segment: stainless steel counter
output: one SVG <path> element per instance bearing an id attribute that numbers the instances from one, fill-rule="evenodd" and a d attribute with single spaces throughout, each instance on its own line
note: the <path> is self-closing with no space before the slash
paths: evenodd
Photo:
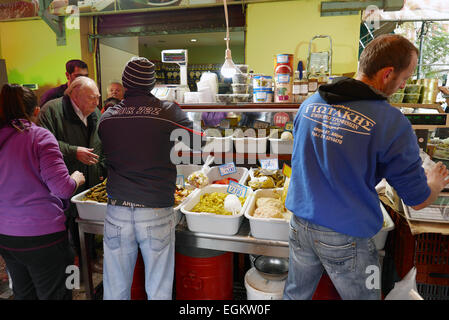
<path id="1" fill-rule="evenodd" d="M 250 227 L 248 219 L 244 219 L 237 234 L 231 236 L 193 232 L 189 231 L 184 216 L 176 228 L 176 243 L 183 246 L 241 253 L 259 255 L 282 257 L 288 257 L 288 242 L 262 239 L 256 239 L 250 235 Z M 80 237 L 82 260 L 88 262 L 91 260 L 87 256 L 87 251 L 84 233 L 103 234 L 104 221 L 97 221 L 77 219 Z M 93 295 L 92 272 L 90 268 L 90 263 L 82 263 L 82 273 L 85 285 L 87 298 L 92 299 Z"/>

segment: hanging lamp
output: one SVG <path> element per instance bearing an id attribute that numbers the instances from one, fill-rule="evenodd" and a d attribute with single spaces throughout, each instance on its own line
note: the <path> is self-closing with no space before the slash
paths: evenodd
<path id="1" fill-rule="evenodd" d="M 229 48 L 229 43 L 230 39 L 229 32 L 229 28 L 228 13 L 226 0 L 223 0 L 225 13 L 226 25 L 226 39 L 225 37 L 226 42 L 225 61 L 221 69 L 221 73 L 223 77 L 227 78 L 231 78 L 232 76 L 238 72 L 238 71 L 232 59 L 231 51 Z"/>

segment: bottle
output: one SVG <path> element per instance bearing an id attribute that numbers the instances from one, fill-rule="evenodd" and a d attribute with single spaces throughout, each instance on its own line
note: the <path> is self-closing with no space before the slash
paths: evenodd
<path id="1" fill-rule="evenodd" d="M 320 71 L 318 79 L 318 87 L 322 85 L 323 84 L 327 84 L 328 82 L 328 77 L 325 71 L 325 70 L 324 66 L 320 66 Z"/>
<path id="2" fill-rule="evenodd" d="M 315 93 L 318 87 L 318 78 L 315 69 L 315 67 L 311 67 L 311 70 L 308 79 L 308 92 L 313 94 L 314 93 Z"/>
<path id="3" fill-rule="evenodd" d="M 293 99 L 293 103 L 299 103 L 300 101 L 300 93 L 301 95 L 300 88 L 301 90 L 300 83 L 300 73 L 299 71 L 295 71 L 294 75 L 292 91 Z"/>
<path id="4" fill-rule="evenodd" d="M 300 79 L 300 94 L 299 103 L 302 103 L 307 97 L 309 92 L 308 89 L 309 84 L 308 83 L 307 76 L 307 72 L 305 71 L 304 70 L 302 79 Z"/>

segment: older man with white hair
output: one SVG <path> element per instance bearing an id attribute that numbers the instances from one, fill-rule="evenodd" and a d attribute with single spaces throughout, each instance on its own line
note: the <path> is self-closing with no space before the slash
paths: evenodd
<path id="1" fill-rule="evenodd" d="M 70 173 L 77 170 L 83 173 L 86 179 L 85 185 L 77 191 L 81 192 L 101 182 L 106 176 L 106 170 L 103 159 L 101 142 L 98 135 L 97 128 L 97 124 L 101 115 L 100 111 L 98 107 L 100 96 L 98 88 L 95 81 L 87 77 L 80 76 L 70 83 L 69 87 L 65 91 L 63 97 L 49 101 L 43 105 L 38 117 L 38 124 L 46 128 L 53 133 L 57 140 L 66 165 Z M 78 215 L 75 207 L 72 203 L 66 212 L 68 229 L 72 238 L 72 243 L 79 257 L 80 249 L 78 228 L 75 220 Z"/>

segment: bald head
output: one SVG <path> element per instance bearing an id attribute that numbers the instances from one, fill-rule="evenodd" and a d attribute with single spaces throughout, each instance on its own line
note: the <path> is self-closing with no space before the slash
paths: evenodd
<path id="1" fill-rule="evenodd" d="M 95 82 L 91 78 L 80 76 L 73 80 L 65 92 L 82 112 L 85 116 L 89 116 L 90 114 L 94 112 L 98 105 L 100 96 L 98 88 Z"/>

